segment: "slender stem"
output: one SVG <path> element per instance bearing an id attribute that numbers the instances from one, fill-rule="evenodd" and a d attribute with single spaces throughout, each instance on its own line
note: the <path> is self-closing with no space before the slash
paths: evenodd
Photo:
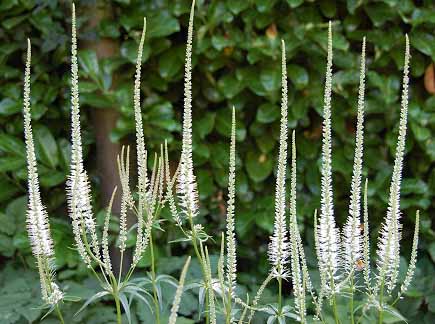
<path id="1" fill-rule="evenodd" d="M 351 324 L 354 324 L 354 290 L 354 280 L 353 275 L 352 273 L 350 288 L 351 288 L 350 305 L 350 310 Z"/>
<path id="2" fill-rule="evenodd" d="M 151 258 L 151 274 L 152 278 L 153 296 L 155 306 L 156 316 L 156 324 L 160 324 L 160 308 L 159 304 L 157 291 L 156 284 L 155 262 L 154 255 L 154 251 L 153 238 L 151 233 L 149 239 Z"/>
<path id="3" fill-rule="evenodd" d="M 380 288 L 380 292 L 379 307 L 379 316 L 378 323 L 381 324 L 383 323 L 383 304 L 384 286 L 384 280 L 382 280 Z"/>
<path id="4" fill-rule="evenodd" d="M 62 324 L 64 324 L 65 323 L 63 318 L 62 314 L 58 305 L 56 305 L 55 310 L 56 308 L 56 313 L 61 323 Z"/>
<path id="5" fill-rule="evenodd" d="M 205 265 L 205 262 L 208 262 L 205 256 L 204 248 L 201 241 L 199 241 L 200 245 L 200 251 L 202 258 L 202 262 L 204 262 L 204 266 L 203 264 L 204 269 L 205 291 L 206 291 L 205 296 L 205 304 L 208 309 L 207 309 L 205 313 L 206 317 L 206 324 L 210 324 L 210 314 L 209 316 L 210 310 L 210 300 L 209 296 L 210 297 L 209 293 L 207 293 L 207 289 L 213 289 L 211 281 L 208 280 L 208 274 L 209 276 L 208 269 L 207 271 L 209 265 Z"/>
<path id="6" fill-rule="evenodd" d="M 392 307 L 400 300 L 401 294 L 399 294 L 396 299 L 395 299 L 391 305 Z"/>
<path id="7" fill-rule="evenodd" d="M 282 278 L 280 277 L 278 277 L 278 290 L 279 288 L 278 297 L 278 310 L 280 317 L 282 314 Z"/>
<path id="8" fill-rule="evenodd" d="M 121 310 L 119 297 L 117 293 L 117 292 L 113 294 L 114 300 L 115 300 L 117 316 L 117 324 L 122 324 Z"/>
<path id="9" fill-rule="evenodd" d="M 124 251 L 121 251 L 120 262 L 120 264 L 118 274 L 118 284 L 119 286 L 121 282 L 121 278 L 123 270 L 123 263 L 124 255 Z"/>
<path id="10" fill-rule="evenodd" d="M 228 296 L 226 306 L 226 324 L 231 324 L 231 320 L 232 306 L 232 302 L 231 298 L 232 294 L 232 288 L 230 285 L 228 288 Z"/>
<path id="11" fill-rule="evenodd" d="M 336 299 L 335 292 L 332 297 L 333 299 L 333 311 L 334 315 L 335 323 L 338 324 L 340 323 L 338 315 Z"/>
<path id="12" fill-rule="evenodd" d="M 95 256 L 90 247 L 88 242 L 87 237 L 85 232 L 83 232 L 82 235 L 85 247 L 88 253 L 91 257 L 99 266 L 102 274 L 107 284 L 110 286 L 110 285 L 107 279 L 104 269 L 104 267 L 100 259 Z M 102 281 L 100 277 L 93 268 L 92 266 L 91 268 L 90 268 L 93 273 L 102 286 L 104 286 Z"/>
<path id="13" fill-rule="evenodd" d="M 334 279 L 332 275 L 331 276 L 331 288 L 333 293 L 332 296 L 333 307 L 333 311 L 335 322 L 336 324 L 340 324 L 337 308 L 336 296 L 335 292 L 335 288 Z"/>
<path id="14" fill-rule="evenodd" d="M 206 288 L 207 288 L 207 272 L 205 267 L 203 257 L 202 259 L 201 254 L 199 251 L 197 242 L 196 231 L 194 227 L 192 216 L 189 213 L 189 221 L 191 229 L 191 238 L 195 253 L 197 258 L 200 263 Z M 209 313 L 207 309 L 205 313 L 206 317 L 206 323 L 209 323 Z M 208 295 L 206 292 L 206 301 L 208 301 Z M 206 307 L 208 308 L 208 303 L 206 303 Z"/>

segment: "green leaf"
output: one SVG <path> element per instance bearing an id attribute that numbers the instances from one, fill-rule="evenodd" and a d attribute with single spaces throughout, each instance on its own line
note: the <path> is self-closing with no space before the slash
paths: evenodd
<path id="1" fill-rule="evenodd" d="M 0 173 L 3 172 L 7 172 L 14 171 L 20 169 L 26 165 L 26 161 L 23 157 L 19 156 L 6 156 L 4 157 L 0 157 Z"/>
<path id="2" fill-rule="evenodd" d="M 127 59 L 130 63 L 135 64 L 136 64 L 137 59 L 137 55 L 139 44 L 136 42 L 132 40 L 126 40 L 128 41 L 123 42 L 120 49 L 121 56 Z M 142 63 L 146 62 L 150 56 L 151 52 L 151 48 L 149 44 L 145 43 L 143 48 L 142 59 Z"/>
<path id="3" fill-rule="evenodd" d="M 193 123 L 194 125 L 193 130 L 198 134 L 201 139 L 204 139 L 207 135 L 211 133 L 214 127 L 215 123 L 216 113 L 212 112 L 206 112 L 203 117 L 198 119 L 194 119 Z"/>
<path id="4" fill-rule="evenodd" d="M 83 105 L 88 105 L 95 108 L 113 108 L 116 106 L 115 102 L 111 96 L 97 93 L 83 93 L 80 98 Z"/>
<path id="5" fill-rule="evenodd" d="M 415 137 L 419 142 L 423 142 L 431 138 L 432 135 L 430 129 L 426 128 L 421 126 L 416 123 L 411 123 L 411 129 Z"/>
<path id="6" fill-rule="evenodd" d="M 224 96 L 225 98 L 230 99 L 234 97 L 238 94 L 243 90 L 244 86 L 243 82 L 237 80 L 234 74 L 225 74 L 220 80 L 219 78 L 218 84 L 217 84 L 220 91 Z"/>
<path id="7" fill-rule="evenodd" d="M 6 19 L 5 18 L 2 22 L 2 26 L 7 29 L 11 29 L 15 27 L 28 18 L 28 15 L 26 14 L 24 15 L 16 16 Z"/>
<path id="8" fill-rule="evenodd" d="M 156 15 L 150 17 L 147 23 L 147 38 L 151 38 L 164 37 L 170 35 L 175 32 L 178 32 L 180 29 L 179 23 L 177 19 L 170 15 L 169 11 L 159 10 Z"/>
<path id="9" fill-rule="evenodd" d="M 182 48 L 179 48 L 164 52 L 164 54 L 159 57 L 159 63 L 158 61 L 159 69 L 159 73 L 161 77 L 167 80 L 171 80 L 172 79 L 183 70 L 183 66 L 184 64 L 183 59 L 183 55 L 180 55 L 180 49 Z"/>
<path id="10" fill-rule="evenodd" d="M 48 187 L 48 188 L 56 186 L 62 183 L 66 180 L 66 175 L 64 172 L 58 171 L 45 172 L 41 171 L 40 174 L 40 181 L 42 186 L 44 187 Z"/>
<path id="11" fill-rule="evenodd" d="M 17 101 L 13 100 L 9 98 L 6 98 L 0 101 L 0 115 L 8 116 L 16 113 L 20 111 L 21 111 L 22 105 L 22 104 Z"/>
<path id="12" fill-rule="evenodd" d="M 1 177 L 0 178 L 0 202 L 2 202 L 6 201 L 15 195 L 20 190 L 14 184 Z"/>
<path id="13" fill-rule="evenodd" d="M 226 0 L 226 5 L 229 10 L 235 15 L 237 15 L 242 11 L 249 7 L 250 3 L 248 1 L 242 0 Z"/>
<path id="14" fill-rule="evenodd" d="M 131 324 L 131 318 L 130 305 L 125 295 L 125 294 L 120 293 L 119 298 L 123 307 L 123 308 L 128 320 L 128 323 Z"/>
<path id="15" fill-rule="evenodd" d="M 300 6 L 304 1 L 305 0 L 287 0 L 287 2 L 291 8 L 296 8 Z"/>
<path id="16" fill-rule="evenodd" d="M 323 14 L 328 18 L 332 18 L 336 15 L 337 9 L 337 4 L 331 1 L 325 0 L 320 2 L 320 8 Z"/>
<path id="17" fill-rule="evenodd" d="M 253 151 L 249 151 L 246 157 L 246 161 L 245 162 L 246 168 L 248 175 L 252 180 L 256 182 L 260 182 L 266 179 L 271 173 L 273 169 L 273 160 L 265 154 L 260 153 L 256 153 Z"/>
<path id="18" fill-rule="evenodd" d="M 262 153 L 268 153 L 274 149 L 276 145 L 277 141 L 272 137 L 274 136 L 260 136 L 255 138 L 256 142 Z"/>
<path id="19" fill-rule="evenodd" d="M 234 46 L 234 40 L 226 35 L 213 35 L 211 39 L 211 43 L 214 48 L 219 51 L 221 51 L 226 47 Z"/>
<path id="20" fill-rule="evenodd" d="M 424 54 L 428 56 L 431 56 L 434 61 L 435 59 L 435 36 L 432 34 L 420 31 L 412 31 L 410 37 L 410 41 L 413 47 L 414 47 Z"/>
<path id="21" fill-rule="evenodd" d="M 100 291 L 89 298 L 75 314 L 75 316 L 76 316 L 85 309 L 88 305 L 105 296 L 109 294 L 109 292 L 105 291 Z"/>
<path id="22" fill-rule="evenodd" d="M 16 225 L 13 218 L 12 219 L 12 215 L 7 215 L 3 213 L 0 212 L 0 225 L 1 223 L 0 229 L 0 233 L 3 233 L 8 235 L 12 235 L 15 233 Z"/>
<path id="23" fill-rule="evenodd" d="M 99 27 L 99 32 L 100 36 L 105 37 L 114 38 L 118 38 L 120 35 L 119 26 L 112 20 L 104 20 L 100 22 Z"/>
<path id="24" fill-rule="evenodd" d="M 10 135 L 6 134 L 0 134 L 0 151 L 7 153 L 9 153 L 20 156 L 25 158 L 26 154 L 25 146 L 23 142 L 20 140 Z"/>
<path id="25" fill-rule="evenodd" d="M 39 161 L 48 166 L 54 169 L 58 164 L 59 160 L 57 144 L 50 130 L 45 126 L 39 125 L 34 126 L 34 136 L 36 153 Z"/>
<path id="26" fill-rule="evenodd" d="M 435 262 L 435 242 L 431 242 L 433 243 L 430 243 L 428 250 L 430 256 L 433 262 Z"/>
<path id="27" fill-rule="evenodd" d="M 260 105 L 257 111 L 256 118 L 257 121 L 261 123 L 270 123 L 279 119 L 280 117 L 280 109 L 278 106 L 271 103 L 265 103 L 261 105 Z"/>
<path id="28" fill-rule="evenodd" d="M 301 89 L 305 88 L 308 84 L 309 80 L 309 76 L 308 73 L 305 68 L 302 67 L 298 65 L 297 65 L 292 64 L 287 67 L 288 75 L 293 84 L 295 85 L 296 89 Z"/>
<path id="29" fill-rule="evenodd" d="M 266 91 L 270 92 L 278 90 L 281 86 L 281 71 L 275 67 L 268 67 L 270 68 L 265 68 L 261 70 L 260 75 L 260 80 L 262 85 Z"/>
<path id="30" fill-rule="evenodd" d="M 99 66 L 98 59 L 96 54 L 95 51 L 89 50 L 83 50 L 79 52 L 79 61 L 83 72 L 90 77 L 95 81 L 99 80 L 98 79 L 99 71 L 100 71 Z"/>
<path id="31" fill-rule="evenodd" d="M 365 9 L 368 15 L 372 21 L 375 27 L 379 27 L 383 25 L 386 21 L 391 20 L 395 16 L 395 12 L 393 11 L 391 7 L 384 3 L 377 3 L 366 6 Z"/>

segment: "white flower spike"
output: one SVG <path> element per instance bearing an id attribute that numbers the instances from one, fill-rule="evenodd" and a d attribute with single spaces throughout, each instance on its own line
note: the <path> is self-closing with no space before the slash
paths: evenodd
<path id="1" fill-rule="evenodd" d="M 393 290 L 397 282 L 400 254 L 401 225 L 400 222 L 400 193 L 401 179 L 405 149 L 405 144 L 407 125 L 408 97 L 410 49 L 408 36 L 406 34 L 405 51 L 405 57 L 403 77 L 400 117 L 398 138 L 397 143 L 396 153 L 391 182 L 387 214 L 381 229 L 377 249 L 378 282 L 376 287 L 376 291 L 382 287 L 386 283 L 389 293 Z"/>
<path id="2" fill-rule="evenodd" d="M 96 227 L 91 205 L 91 195 L 88 177 L 83 162 L 81 133 L 80 120 L 78 77 L 77 46 L 75 7 L 73 3 L 72 10 L 72 34 L 71 57 L 71 137 L 72 144 L 71 159 L 71 169 L 66 188 L 68 197 L 69 213 L 72 220 L 73 230 L 77 248 L 84 262 L 90 267 L 90 258 L 83 242 L 83 237 L 90 233 L 92 250 L 96 257 L 100 256 L 99 244 L 96 231 Z"/>
<path id="3" fill-rule="evenodd" d="M 198 215 L 198 193 L 196 180 L 193 169 L 192 146 L 192 86 L 191 82 L 192 76 L 192 64 L 191 60 L 192 52 L 193 24 L 195 1 L 192 1 L 189 23 L 185 62 L 184 91 L 184 104 L 183 123 L 182 146 L 180 170 L 177 189 L 183 211 L 186 216 L 193 218 Z"/>
<path id="4" fill-rule="evenodd" d="M 321 206 L 318 231 L 319 263 L 319 270 L 323 273 L 321 277 L 325 279 L 322 284 L 327 292 L 332 292 L 335 279 L 339 264 L 339 235 L 334 216 L 332 179 L 331 156 L 332 147 L 331 132 L 331 109 L 332 87 L 332 60 L 333 56 L 332 49 L 332 26 L 330 21 L 329 25 L 328 36 L 327 62 L 325 88 L 324 96 L 323 123 L 322 163 L 321 172 L 322 176 L 321 187 Z"/>
<path id="5" fill-rule="evenodd" d="M 28 206 L 26 219 L 28 235 L 33 255 L 36 259 L 40 279 L 42 299 L 48 304 L 53 306 L 63 299 L 63 294 L 57 285 L 54 281 L 55 277 L 54 256 L 53 241 L 51 237 L 48 215 L 41 199 L 34 143 L 31 122 L 30 100 L 31 66 L 31 44 L 29 38 L 27 41 L 27 53 L 24 83 L 24 102 L 23 106 L 24 124 L 24 128 L 26 151 L 28 178 Z"/>
<path id="6" fill-rule="evenodd" d="M 361 229 L 360 230 L 361 220 L 361 182 L 363 159 L 364 118 L 364 103 L 365 81 L 365 55 L 366 41 L 364 36 L 362 46 L 362 50 L 360 68 L 360 76 L 359 93 L 357 109 L 357 122 L 354 160 L 352 181 L 350 193 L 351 193 L 349 208 L 349 212 L 343 232 L 343 266 L 345 272 L 350 273 L 354 270 L 358 261 L 362 259 L 362 247 L 363 243 Z"/>
<path id="7" fill-rule="evenodd" d="M 287 228 L 285 212 L 286 206 L 286 190 L 285 186 L 286 176 L 287 150 L 287 139 L 288 135 L 287 124 L 287 111 L 288 107 L 287 90 L 287 74 L 286 67 L 285 44 L 282 39 L 282 94 L 281 111 L 280 134 L 278 165 L 278 169 L 276 179 L 275 206 L 275 210 L 274 231 L 270 242 L 268 251 L 269 259 L 272 265 L 272 272 L 275 278 L 285 278 L 289 275 L 287 267 L 289 252 L 289 245 L 287 235 Z"/>

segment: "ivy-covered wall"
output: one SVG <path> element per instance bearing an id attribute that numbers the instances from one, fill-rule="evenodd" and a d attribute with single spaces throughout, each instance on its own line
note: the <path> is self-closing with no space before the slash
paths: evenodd
<path id="1" fill-rule="evenodd" d="M 198 0 L 195 20 L 193 70 L 194 158 L 200 193 L 202 212 L 201 220 L 216 237 L 224 225 L 230 127 L 230 108 L 235 105 L 237 117 L 237 209 L 236 218 L 240 260 L 240 281 L 248 287 L 255 282 L 252 274 L 263 276 L 267 271 L 266 246 L 273 224 L 273 189 L 279 129 L 280 79 L 280 40 L 285 39 L 288 60 L 289 88 L 289 127 L 296 130 L 298 154 L 298 216 L 305 229 L 306 245 L 312 248 L 312 217 L 314 209 L 319 207 L 321 126 L 327 22 L 332 20 L 334 33 L 333 120 L 333 164 L 336 214 L 341 225 L 347 215 L 354 145 L 359 59 L 363 35 L 367 37 L 367 92 L 364 164 L 364 176 L 369 178 L 369 209 L 373 240 L 377 237 L 380 222 L 385 214 L 398 125 L 405 32 L 409 35 L 412 47 L 411 82 L 406 162 L 402 188 L 403 252 L 408 255 L 416 209 L 421 209 L 421 242 L 417 278 L 411 291 L 412 302 L 402 306 L 411 320 L 420 310 L 429 321 L 435 317 L 434 272 L 435 247 L 432 217 L 435 211 L 435 79 L 434 75 L 435 47 L 435 3 L 430 0 L 337 0 Z M 22 269 L 33 266 L 24 226 L 25 212 L 26 176 L 22 113 L 22 84 L 26 38 L 30 38 L 33 46 L 32 113 L 43 195 L 49 211 L 57 247 L 60 279 L 83 278 L 86 271 L 71 248 L 73 243 L 65 206 L 64 182 L 68 171 L 69 153 L 69 72 L 70 2 L 57 0 L 1 0 L 0 8 L 0 263 L 7 266 L 0 274 L 0 283 L 4 283 L 10 267 Z M 95 19 L 89 5 L 94 5 L 96 0 L 77 0 L 81 73 L 81 99 L 88 168 L 91 172 L 97 205 L 103 210 L 99 197 L 100 179 L 96 170 L 95 124 L 90 117 L 93 110 L 116 109 L 120 117 L 109 135 L 113 141 L 133 142 L 134 134 L 132 91 L 135 59 L 144 16 L 147 16 L 147 35 L 144 50 L 142 87 L 145 136 L 149 150 L 158 150 L 161 143 L 167 138 L 174 163 L 178 161 L 180 149 L 180 125 L 183 100 L 183 66 L 187 23 L 190 0 L 118 0 L 97 2 L 113 16 L 103 19 L 93 28 L 87 28 Z M 114 55 L 97 61 L 97 54 L 87 45 L 103 38 L 111 39 L 119 48 Z M 177 244 L 161 247 L 158 254 L 163 263 L 180 249 Z M 173 229 L 161 234 L 162 242 L 176 236 Z M 0 319 L 4 316 L 0 300 Z"/>

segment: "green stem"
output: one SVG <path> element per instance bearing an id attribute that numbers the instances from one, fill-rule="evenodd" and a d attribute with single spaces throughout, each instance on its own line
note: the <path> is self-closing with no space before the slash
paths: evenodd
<path id="1" fill-rule="evenodd" d="M 117 324 L 122 324 L 121 309 L 120 305 L 120 301 L 117 293 L 115 293 L 113 294 L 116 306 L 117 318 Z"/>
<path id="2" fill-rule="evenodd" d="M 340 324 L 339 318 L 338 316 L 337 305 L 335 293 L 334 293 L 332 297 L 333 299 L 333 310 L 335 322 L 336 324 Z"/>
<path id="3" fill-rule="evenodd" d="M 118 275 L 118 285 L 122 284 L 121 283 L 121 279 L 123 270 L 123 266 L 124 252 L 122 251 L 121 250 L 120 263 Z"/>
<path id="4" fill-rule="evenodd" d="M 154 255 L 153 239 L 151 233 L 149 238 L 150 242 L 151 263 L 151 274 L 152 278 L 153 296 L 155 306 L 156 316 L 156 324 L 160 324 L 160 308 L 159 304 L 157 291 L 156 284 L 155 262 Z"/>
<path id="5" fill-rule="evenodd" d="M 354 290 L 354 280 L 353 275 L 352 273 L 350 288 L 351 288 L 350 305 L 350 310 L 351 324 L 354 324 Z"/>
<path id="6" fill-rule="evenodd" d="M 333 307 L 333 311 L 335 322 L 335 324 L 340 324 L 337 308 L 337 305 L 335 291 L 335 286 L 334 279 L 332 275 L 332 274 L 330 275 L 331 279 L 331 288 L 333 293 L 332 296 Z"/>
<path id="7" fill-rule="evenodd" d="M 226 308 L 226 324 L 231 324 L 231 320 L 232 304 L 232 298 L 231 300 L 232 292 L 232 286 L 228 287 L 228 295 Z"/>
<path id="8" fill-rule="evenodd" d="M 189 213 L 189 221 L 191 229 L 192 243 L 197 258 L 200 263 L 206 288 L 207 288 L 207 273 L 204 262 L 203 258 L 202 258 L 198 248 L 196 233 L 193 222 L 192 216 Z M 206 319 L 206 323 L 209 323 L 209 313 L 208 309 L 207 309 L 205 313 Z M 206 307 L 208 308 L 209 307 L 208 302 L 208 295 L 206 292 Z"/>
<path id="9" fill-rule="evenodd" d="M 64 324 L 65 323 L 63 318 L 62 314 L 58 305 L 56 305 L 55 310 L 56 308 L 56 313 L 61 323 L 62 324 Z"/>
<path id="10" fill-rule="evenodd" d="M 383 304 L 384 286 L 384 280 L 382 280 L 380 288 L 380 292 L 379 307 L 379 316 L 378 323 L 381 324 L 383 323 Z"/>
<path id="11" fill-rule="evenodd" d="M 278 310 L 280 317 L 282 314 L 282 278 L 280 277 L 278 277 L 278 286 L 279 290 L 278 295 Z"/>

